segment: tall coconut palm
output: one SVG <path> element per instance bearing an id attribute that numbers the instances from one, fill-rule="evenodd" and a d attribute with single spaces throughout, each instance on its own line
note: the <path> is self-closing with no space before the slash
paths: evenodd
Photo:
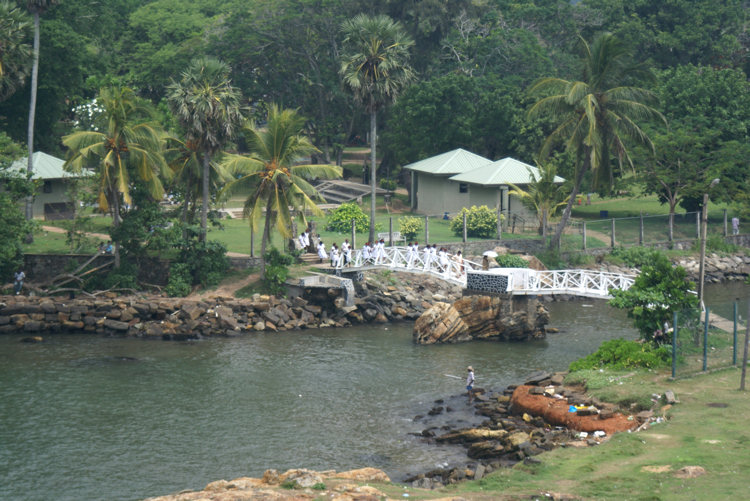
<path id="1" fill-rule="evenodd" d="M 606 33 L 596 38 L 591 45 L 580 37 L 583 56 L 583 68 L 581 80 L 566 80 L 559 78 L 544 78 L 532 84 L 529 90 L 530 95 L 539 99 L 528 111 L 529 118 L 546 116 L 557 126 L 546 139 L 541 149 L 540 156 L 543 160 L 555 145 L 562 143 L 575 154 L 578 162 L 576 175 L 572 190 L 560 222 L 550 243 L 550 248 L 557 248 L 571 212 L 572 204 L 579 190 L 584 174 L 589 171 L 593 172 L 595 187 L 610 186 L 612 181 L 611 161 L 615 156 L 621 168 L 624 160 L 633 167 L 625 141 L 631 141 L 646 145 L 653 150 L 653 145 L 638 123 L 656 118 L 666 122 L 663 116 L 650 105 L 656 102 L 655 93 L 634 85 L 639 81 L 654 79 L 643 64 L 632 64 L 629 51 L 614 35 Z"/>
<path id="2" fill-rule="evenodd" d="M 556 166 L 549 162 L 544 164 L 538 164 L 538 175 L 529 168 L 529 174 L 532 181 L 525 190 L 512 183 L 508 183 L 510 188 L 509 195 L 516 195 L 526 207 L 536 212 L 542 236 L 546 241 L 547 231 L 547 226 L 549 218 L 557 214 L 567 203 L 569 196 L 564 185 L 556 182 Z"/>
<path id="3" fill-rule="evenodd" d="M 310 210 L 313 214 L 323 215 L 315 202 L 323 199 L 309 181 L 315 179 L 328 179 L 341 177 L 342 168 L 334 165 L 296 164 L 299 160 L 319 151 L 303 133 L 305 119 L 294 110 L 281 109 L 271 104 L 266 123 L 263 129 L 251 124 L 244 129 L 250 151 L 249 155 L 227 155 L 223 163 L 225 168 L 240 175 L 237 179 L 227 184 L 222 193 L 223 198 L 239 190 L 250 191 L 244 205 L 244 213 L 249 218 L 251 233 L 256 229 L 265 208 L 265 218 L 260 255 L 264 257 L 271 228 L 275 225 L 279 233 L 286 238 L 291 237 L 292 216 L 290 209 L 297 211 L 306 225 L 305 210 Z M 262 262 L 261 274 L 265 273 L 265 263 Z"/>
<path id="4" fill-rule="evenodd" d="M 210 199 L 210 174 L 211 158 L 222 149 L 225 143 L 235 135 L 242 119 L 239 90 L 231 85 L 229 66 L 218 59 L 207 57 L 201 57 L 192 61 L 179 82 L 172 83 L 169 87 L 168 100 L 172 109 L 185 131 L 187 142 L 191 144 L 200 155 L 202 167 L 201 182 L 202 189 L 201 228 L 200 240 L 205 242 L 207 230 L 207 218 Z"/>
<path id="5" fill-rule="evenodd" d="M 71 151 L 66 166 L 76 173 L 93 166 L 97 171 L 99 186 L 98 204 L 101 210 L 111 211 L 115 228 L 120 225 L 121 200 L 129 206 L 132 202 L 130 195 L 131 175 L 135 175 L 147 188 L 153 198 L 160 199 L 164 193 L 162 180 L 171 174 L 163 157 L 164 135 L 162 130 L 142 119 L 151 111 L 140 102 L 131 88 L 102 88 L 96 102 L 103 108 L 106 121 L 105 131 L 79 131 L 63 137 L 62 142 Z M 115 243 L 115 265 L 119 267 L 119 244 Z"/>
<path id="6" fill-rule="evenodd" d="M 27 133 L 28 161 L 27 170 L 27 177 L 31 179 L 33 172 L 34 128 L 38 81 L 39 52 L 40 48 L 40 16 L 49 8 L 58 3 L 58 0 L 26 0 L 28 10 L 32 13 L 34 24 L 33 59 L 30 98 L 29 115 Z M 25 211 L 27 221 L 33 218 L 33 195 L 26 198 L 26 204 Z M 33 240 L 33 236 L 31 233 L 26 240 L 30 241 Z"/>
<path id="7" fill-rule="evenodd" d="M 196 148 L 196 144 L 189 141 L 183 142 L 173 137 L 168 137 L 165 157 L 169 166 L 173 173 L 171 186 L 183 194 L 184 200 L 181 218 L 183 222 L 193 223 L 198 201 L 201 197 L 202 189 L 202 165 L 199 153 Z M 231 180 L 230 174 L 222 168 L 221 164 L 211 161 L 210 166 L 209 183 L 212 191 L 217 192 L 225 182 Z"/>
<path id="8" fill-rule="evenodd" d="M 29 71 L 32 53 L 31 48 L 27 42 L 31 29 L 31 24 L 26 13 L 14 4 L 6 0 L 1 0 L 0 5 L 0 102 L 11 95 L 24 84 Z"/>
<path id="9" fill-rule="evenodd" d="M 371 150 L 370 161 L 371 207 L 369 235 L 370 242 L 375 240 L 376 177 L 377 115 L 378 110 L 394 101 L 397 97 L 415 78 L 415 73 L 409 63 L 409 49 L 414 43 L 406 34 L 400 24 L 385 15 L 371 16 L 360 14 L 350 20 L 345 21 L 342 26 L 344 37 L 340 73 L 345 84 L 352 92 L 356 101 L 360 103 L 370 115 L 370 138 Z"/>

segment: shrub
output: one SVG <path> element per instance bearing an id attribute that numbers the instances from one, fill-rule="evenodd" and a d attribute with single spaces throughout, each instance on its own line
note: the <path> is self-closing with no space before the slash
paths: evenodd
<path id="1" fill-rule="evenodd" d="M 355 202 L 343 203 L 328 216 L 326 229 L 330 231 L 335 231 L 341 233 L 348 233 L 351 229 L 351 222 L 354 218 L 356 232 L 361 234 L 369 230 L 369 217 Z"/>
<path id="2" fill-rule="evenodd" d="M 268 292 L 277 295 L 283 294 L 285 291 L 284 284 L 288 277 L 289 272 L 288 267 L 294 261 L 293 257 L 282 253 L 272 246 L 266 253 L 264 257 L 266 265 L 263 280 L 264 286 Z"/>
<path id="3" fill-rule="evenodd" d="M 385 178 L 381 178 L 379 182 L 380 187 L 386 190 L 391 191 L 395 191 L 397 187 L 397 183 L 396 180 Z"/>
<path id="4" fill-rule="evenodd" d="M 407 240 L 414 240 L 424 229 L 424 221 L 422 218 L 411 216 L 405 216 L 398 219 L 399 226 L 401 235 Z"/>
<path id="5" fill-rule="evenodd" d="M 467 236 L 478 238 L 490 238 L 497 235 L 497 215 L 495 211 L 490 209 L 485 205 L 479 207 L 473 206 L 469 209 L 463 208 L 451 221 L 450 227 L 455 236 L 463 236 L 463 215 L 467 214 Z"/>
<path id="6" fill-rule="evenodd" d="M 655 255 L 662 254 L 657 250 L 652 248 L 637 246 L 626 248 L 619 247 L 612 250 L 610 254 L 613 258 L 621 260 L 625 264 L 632 267 L 641 268 L 645 265 L 653 261 Z"/>
<path id="7" fill-rule="evenodd" d="M 604 368 L 615 369 L 644 368 L 655 368 L 667 366 L 671 360 L 670 348 L 665 345 L 657 347 L 649 343 L 640 343 L 617 338 L 603 343 L 597 351 L 570 364 L 569 368 L 570 372 L 591 369 L 600 369 Z"/>
<path id="8" fill-rule="evenodd" d="M 495 259 L 499 266 L 505 268 L 528 268 L 530 263 L 520 256 L 509 254 L 499 255 Z"/>
<path id="9" fill-rule="evenodd" d="M 192 276 L 190 268 L 186 263 L 175 262 L 170 265 L 169 279 L 164 291 L 170 296 L 175 297 L 185 297 L 191 292 L 192 284 Z"/>

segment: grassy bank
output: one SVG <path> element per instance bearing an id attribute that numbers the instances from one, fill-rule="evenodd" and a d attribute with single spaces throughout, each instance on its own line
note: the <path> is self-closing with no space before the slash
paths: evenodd
<path id="1" fill-rule="evenodd" d="M 533 465 L 520 464 L 509 470 L 498 471 L 479 481 L 464 483 L 445 491 L 473 499 L 518 499 L 546 492 L 562 493 L 584 499 L 624 500 L 740 499 L 747 488 L 745 472 L 750 465 L 750 456 L 747 452 L 750 437 L 745 418 L 750 412 L 750 400 L 747 394 L 739 392 L 740 369 L 732 368 L 683 380 L 671 381 L 668 372 L 605 372 L 590 375 L 589 393 L 610 401 L 641 401 L 650 399 L 652 394 L 663 394 L 666 389 L 674 391 L 680 402 L 664 413 L 670 420 L 637 433 L 620 433 L 602 445 L 582 449 L 562 448 L 538 456 L 542 463 Z M 685 466 L 701 466 L 707 473 L 695 478 L 681 478 L 676 472 Z"/>

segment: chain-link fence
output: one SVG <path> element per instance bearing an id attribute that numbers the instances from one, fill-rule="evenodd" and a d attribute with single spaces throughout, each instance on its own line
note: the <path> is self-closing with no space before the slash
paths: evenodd
<path id="1" fill-rule="evenodd" d="M 655 335 L 673 348 L 673 364 L 672 371 L 673 377 L 683 377 L 707 371 L 734 366 L 742 363 L 746 330 L 746 317 L 740 313 L 741 304 L 735 303 L 729 319 L 715 314 L 708 309 L 704 311 L 697 310 L 683 311 L 674 315 L 673 322 L 655 331 Z"/>

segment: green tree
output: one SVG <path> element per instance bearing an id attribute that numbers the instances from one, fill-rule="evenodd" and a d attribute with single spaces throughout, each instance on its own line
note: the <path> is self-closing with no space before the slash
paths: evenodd
<path id="1" fill-rule="evenodd" d="M 0 282 L 4 283 L 10 280 L 11 274 L 19 268 L 23 263 L 22 243 L 25 236 L 33 230 L 32 222 L 26 220 L 20 208 L 19 204 L 28 194 L 33 192 L 32 182 L 27 179 L 17 171 L 9 169 L 10 165 L 24 154 L 23 146 L 12 141 L 4 132 L 0 132 Z"/>
<path id="2" fill-rule="evenodd" d="M 185 131 L 187 143 L 192 143 L 196 151 L 200 152 L 202 167 L 201 180 L 202 192 L 201 223 L 201 242 L 206 240 L 208 208 L 210 201 L 210 168 L 212 156 L 219 152 L 225 143 L 235 135 L 242 118 L 240 103 L 241 98 L 239 90 L 233 87 L 229 79 L 230 67 L 216 58 L 204 57 L 193 60 L 188 68 L 182 75 L 181 81 L 169 85 L 169 103 Z"/>
<path id="3" fill-rule="evenodd" d="M 29 63 L 32 53 L 27 41 L 31 26 L 26 13 L 8 0 L 2 0 L 0 4 L 0 102 L 8 97 L 24 84 L 29 70 Z"/>
<path id="4" fill-rule="evenodd" d="M 163 130 L 143 119 L 152 111 L 138 99 L 131 88 L 102 88 L 96 101 L 104 111 L 107 125 L 104 131 L 78 131 L 63 137 L 62 142 L 71 151 L 66 166 L 76 173 L 91 166 L 96 169 L 99 182 L 98 204 L 101 211 L 111 211 L 115 229 L 119 226 L 121 219 L 121 199 L 128 206 L 132 204 L 130 193 L 132 177 L 143 182 L 151 197 L 158 200 L 164 195 L 162 179 L 169 177 L 169 170 L 163 156 L 164 140 Z M 115 252 L 116 266 L 119 266 L 119 245 L 116 241 Z"/>
<path id="5" fill-rule="evenodd" d="M 371 207 L 369 235 L 370 242 L 375 239 L 376 181 L 377 111 L 394 101 L 397 97 L 415 78 L 414 73 L 409 63 L 409 49 L 414 43 L 405 33 L 400 25 L 387 16 L 382 15 L 373 17 L 361 14 L 352 19 L 344 22 L 341 28 L 345 36 L 342 49 L 342 62 L 340 72 L 345 85 L 351 90 L 357 102 L 361 104 L 370 115 L 370 138 L 371 150 L 370 161 Z"/>
<path id="6" fill-rule="evenodd" d="M 55 0 L 26 0 L 27 8 L 33 14 L 34 30 L 33 53 L 33 59 L 31 79 L 30 100 L 28 119 L 27 138 L 28 157 L 27 176 L 30 180 L 33 174 L 34 131 L 38 82 L 39 55 L 40 41 L 40 16 L 59 1 Z M 25 215 L 27 220 L 33 219 L 33 196 L 29 195 L 26 199 Z M 33 240 L 33 235 L 29 233 L 28 240 Z"/>
<path id="7" fill-rule="evenodd" d="M 529 90 L 530 95 L 538 99 L 527 112 L 529 119 L 547 115 L 557 127 L 550 133 L 541 148 L 540 155 L 542 162 L 556 144 L 561 143 L 575 154 L 578 163 L 577 172 L 571 193 L 550 245 L 551 250 L 557 248 L 570 215 L 573 202 L 580 189 L 582 178 L 590 170 L 594 176 L 594 187 L 605 188 L 611 185 L 613 179 L 611 166 L 612 156 L 617 159 L 621 168 L 624 159 L 633 167 L 625 141 L 630 140 L 653 147 L 650 140 L 637 122 L 664 117 L 650 105 L 657 99 L 652 91 L 632 85 L 638 79 L 650 78 L 651 73 L 641 64 L 632 64 L 626 47 L 611 34 L 605 33 L 595 39 L 591 45 L 581 38 L 583 53 L 583 71 L 581 80 L 577 81 L 551 77 L 542 79 L 533 84 Z"/>
<path id="8" fill-rule="evenodd" d="M 536 212 L 539 223 L 539 231 L 546 240 L 548 220 L 557 214 L 561 208 L 567 204 L 569 195 L 566 188 L 561 179 L 556 176 L 557 169 L 555 164 L 549 161 L 543 164 L 538 164 L 538 175 L 529 168 L 529 174 L 532 181 L 525 190 L 512 183 L 508 183 L 510 188 L 509 195 L 516 195 L 526 207 Z"/>
<path id="9" fill-rule="evenodd" d="M 651 341 L 656 330 L 662 329 L 665 322 L 671 323 L 674 311 L 679 313 L 697 311 L 698 303 L 698 298 L 692 291 L 695 285 L 687 280 L 687 275 L 685 269 L 679 266 L 673 266 L 669 259 L 662 253 L 658 251 L 651 251 L 648 262 L 642 266 L 641 271 L 634 283 L 628 290 L 611 290 L 612 298 L 608 303 L 614 307 L 626 310 L 629 318 L 633 318 L 634 326 L 639 330 L 642 339 Z"/>
<path id="10" fill-rule="evenodd" d="M 266 125 L 262 127 L 251 124 L 244 129 L 249 150 L 249 155 L 227 155 L 223 163 L 228 172 L 238 173 L 239 177 L 225 186 L 222 197 L 241 190 L 249 193 L 244 205 L 244 211 L 250 222 L 250 231 L 254 232 L 265 210 L 265 219 L 260 254 L 265 257 L 271 228 L 274 224 L 284 239 L 291 237 L 292 216 L 290 209 L 297 211 L 305 225 L 305 210 L 310 210 L 313 214 L 323 215 L 315 202 L 323 199 L 309 181 L 314 179 L 341 177 L 342 171 L 341 167 L 330 165 L 295 164 L 318 149 L 303 135 L 305 119 L 294 110 L 280 109 L 275 105 L 270 105 Z M 265 263 L 261 264 L 261 275 L 265 273 Z"/>

